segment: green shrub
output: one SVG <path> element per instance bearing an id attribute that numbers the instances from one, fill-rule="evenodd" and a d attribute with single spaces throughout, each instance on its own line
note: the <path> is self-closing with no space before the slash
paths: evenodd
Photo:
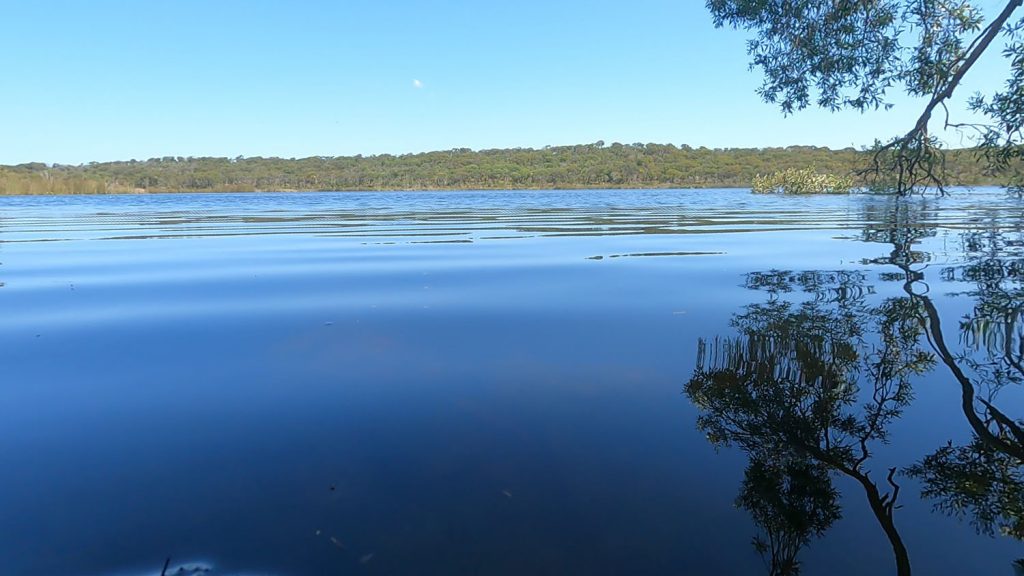
<path id="1" fill-rule="evenodd" d="M 791 168 L 766 176 L 756 176 L 753 181 L 752 192 L 761 194 L 849 194 L 855 186 L 852 178 L 845 176 L 838 176 L 830 174 L 820 174 L 811 169 L 802 169 Z"/>

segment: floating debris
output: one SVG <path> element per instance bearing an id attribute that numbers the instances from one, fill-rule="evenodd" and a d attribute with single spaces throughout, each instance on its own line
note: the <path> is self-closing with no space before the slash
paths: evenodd
<path id="1" fill-rule="evenodd" d="M 504 489 L 501 491 L 503 495 L 510 499 L 512 498 L 512 494 L 509 490 L 505 489 Z"/>
<path id="2" fill-rule="evenodd" d="M 348 550 L 348 548 L 343 544 L 335 537 L 331 535 L 330 539 L 331 543 L 338 548 L 344 550 Z"/>
<path id="3" fill-rule="evenodd" d="M 364 565 L 368 563 L 374 558 L 375 554 L 376 553 L 369 553 L 360 557 L 359 562 Z"/>

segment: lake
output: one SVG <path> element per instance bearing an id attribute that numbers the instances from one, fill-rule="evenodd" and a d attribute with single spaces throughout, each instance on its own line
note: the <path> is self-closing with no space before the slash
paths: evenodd
<path id="1" fill-rule="evenodd" d="M 1024 203 L 996 190 L 954 190 L 950 197 L 760 197 L 741 190 L 214 194 L 0 198 L 0 563 L 0 573 L 24 576 L 126 576 L 167 574 L 255 575 L 362 574 L 784 574 L 798 564 L 805 574 L 1014 574 L 1014 561 L 1024 557 L 1024 367 Z"/>

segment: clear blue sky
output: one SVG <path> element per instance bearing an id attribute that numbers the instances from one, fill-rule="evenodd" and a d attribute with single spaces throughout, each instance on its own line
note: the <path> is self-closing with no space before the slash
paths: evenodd
<path id="1" fill-rule="evenodd" d="M 701 0 L 446 1 L 200 1 L 148 2 L 95 0 L 62 2 L 1 0 L 0 63 L 4 78 L 0 86 L 0 164 L 34 161 L 70 163 L 165 156 L 302 156 L 401 153 L 454 148 L 536 147 L 598 141 L 674 143 L 713 147 L 754 147 L 802 144 L 857 147 L 905 129 L 921 107 L 901 98 L 893 112 L 867 114 L 806 111 L 785 119 L 775 107 L 761 103 L 754 92 L 761 80 L 747 68 L 744 33 L 714 28 Z M 1001 67 L 993 53 L 960 94 L 998 86 Z"/>

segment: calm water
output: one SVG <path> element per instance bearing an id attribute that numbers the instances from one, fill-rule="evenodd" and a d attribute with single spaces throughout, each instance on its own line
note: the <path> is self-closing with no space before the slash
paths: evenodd
<path id="1" fill-rule="evenodd" d="M 1024 556 L 1024 432 L 1022 313 L 1024 302 L 1024 204 L 991 190 L 904 201 L 875 197 L 770 198 L 737 191 L 272 194 L 0 198 L 0 574 L 93 576 L 159 574 L 165 560 L 222 575 L 391 574 L 773 574 L 799 562 L 804 574 L 894 574 L 909 563 L 915 574 L 1014 574 L 1013 561 Z"/>

